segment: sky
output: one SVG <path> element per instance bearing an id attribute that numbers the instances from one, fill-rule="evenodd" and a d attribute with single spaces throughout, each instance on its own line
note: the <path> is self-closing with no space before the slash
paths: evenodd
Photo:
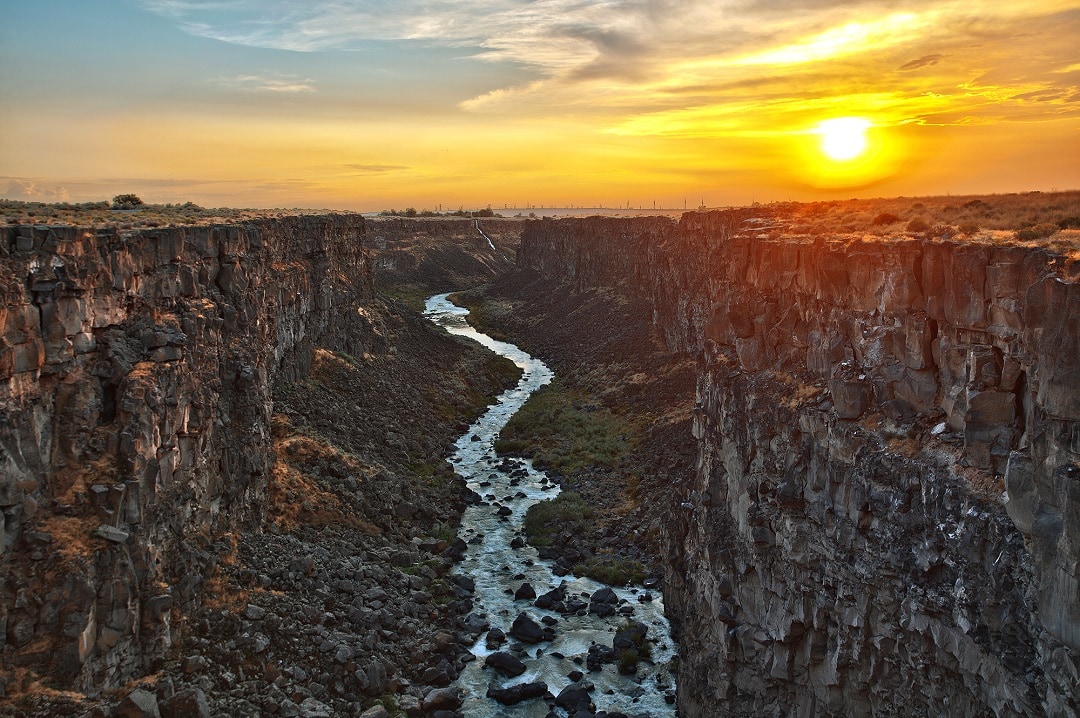
<path id="1" fill-rule="evenodd" d="M 0 198 L 47 201 L 96 201 L 132 191 L 148 202 L 195 202 L 204 206 L 329 208 L 368 211 L 396 208 L 720 206 L 787 200 L 1065 190 L 1080 187 L 1080 0 L 962 0 L 116 0 L 0 0 Z M 829 141 L 856 148 L 840 160 L 823 151 Z"/>

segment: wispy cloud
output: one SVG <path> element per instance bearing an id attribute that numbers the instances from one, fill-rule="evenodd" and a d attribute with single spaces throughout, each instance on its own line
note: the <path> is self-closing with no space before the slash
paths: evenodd
<path id="1" fill-rule="evenodd" d="M 946 56 L 940 53 L 933 53 L 907 62 L 899 67 L 899 71 L 911 71 L 922 68 L 936 65 Z"/>
<path id="2" fill-rule="evenodd" d="M 959 48 L 1025 37 L 1036 40 L 1047 30 L 1062 38 L 1075 37 L 1080 21 L 1074 5 L 1066 0 L 1048 0 L 1024 5 L 976 0 L 923 0 L 906 4 L 901 13 L 888 1 L 842 2 L 838 0 L 794 0 L 778 3 L 744 0 L 540 0 L 524 3 L 519 0 L 400 0 L 329 0 L 321 2 L 302 0 L 142 0 L 144 6 L 179 23 L 187 32 L 231 43 L 306 52 L 363 49 L 372 41 L 412 41 L 440 47 L 460 47 L 468 57 L 532 69 L 534 80 L 516 87 L 505 86 L 463 104 L 466 109 L 489 109 L 527 98 L 563 104 L 651 103 L 654 91 L 675 92 L 680 86 L 705 84 L 754 72 L 775 72 L 779 67 L 850 60 L 856 77 L 861 67 L 872 66 L 879 72 L 932 68 Z M 310 80 L 242 78 L 258 89 L 281 92 L 310 91 Z M 984 55 L 982 66 L 971 54 L 952 70 L 959 75 L 982 71 L 995 58 Z M 1066 56 L 1055 58 L 1055 69 L 1070 65 L 1075 53 Z M 1042 74 L 1038 57 L 1020 64 Z M 1039 22 L 1054 15 L 1053 27 Z M 599 96 L 595 83 L 605 83 Z"/>
<path id="3" fill-rule="evenodd" d="M 214 83 L 233 90 L 247 92 L 294 93 L 314 92 L 316 88 L 312 79 L 286 75 L 258 75 L 248 74 L 214 79 Z"/>

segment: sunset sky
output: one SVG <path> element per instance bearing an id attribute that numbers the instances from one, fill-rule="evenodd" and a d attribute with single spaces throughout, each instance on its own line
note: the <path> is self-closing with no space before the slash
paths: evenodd
<path id="1" fill-rule="evenodd" d="M 1080 2 L 734 0 L 0 0 L 0 196 L 11 199 L 88 201 L 131 191 L 152 202 L 196 202 L 205 206 L 447 209 L 536 205 L 697 207 L 797 199 L 1080 189 Z M 822 121 L 857 118 L 839 127 L 866 137 L 855 158 L 832 159 L 822 151 Z"/>

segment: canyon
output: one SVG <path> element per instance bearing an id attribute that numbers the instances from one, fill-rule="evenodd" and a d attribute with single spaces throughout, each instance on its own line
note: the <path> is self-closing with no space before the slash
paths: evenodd
<path id="1" fill-rule="evenodd" d="M 382 700 L 420 706 L 420 687 L 448 684 L 464 651 L 453 633 L 469 593 L 447 580 L 446 539 L 464 508 L 464 485 L 442 458 L 452 439 L 518 374 L 513 365 L 433 329 L 417 315 L 377 296 L 367 224 L 356 215 L 266 219 L 233 226 L 176 227 L 138 231 L 25 225 L 5 228 L 2 249 L 0 488 L 4 535 L 1 629 L 4 708 L 18 715 L 83 715 L 90 709 L 126 715 L 164 715 L 356 713 Z"/>
<path id="2" fill-rule="evenodd" d="M 699 358 L 691 429 L 698 442 L 697 467 L 668 487 L 676 493 L 662 522 L 667 605 L 680 642 L 679 703 L 682 715 L 1076 715 L 1080 614 L 1077 568 L 1080 345 L 1075 321 L 1080 293 L 1075 268 L 1045 249 L 927 238 L 791 237 L 765 208 L 685 214 L 681 221 L 593 219 L 531 223 L 523 233 L 518 267 L 546 279 L 552 295 L 604 291 L 648 300 L 653 328 L 671 355 L 688 353 Z"/>
<path id="3" fill-rule="evenodd" d="M 166 709 L 192 699 L 233 714 L 331 715 L 434 714 L 464 662 L 469 590 L 452 579 L 447 548 L 469 494 L 445 461 L 452 440 L 515 375 L 487 354 L 425 326 L 409 307 L 427 293 L 487 285 L 462 297 L 478 314 L 616 413 L 625 411 L 641 427 L 630 461 L 563 479 L 602 510 L 595 534 L 579 537 L 592 556 L 625 555 L 663 574 L 664 602 L 678 642 L 679 715 L 1077 715 L 1080 668 L 1080 291 L 1073 262 L 1045 247 L 902 235 L 889 238 L 790 232 L 780 211 L 756 207 L 662 218 L 487 221 L 480 236 L 471 221 L 367 220 L 348 214 L 257 220 L 233 226 L 116 230 L 21 225 L 3 229 L 0 280 L 0 498 L 4 530 L 1 628 L 4 687 L 20 715 L 122 714 L 134 691 Z"/>

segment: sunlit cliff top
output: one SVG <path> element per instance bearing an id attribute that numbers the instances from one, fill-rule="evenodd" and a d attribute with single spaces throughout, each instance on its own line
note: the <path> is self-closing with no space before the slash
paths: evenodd
<path id="1" fill-rule="evenodd" d="M 758 236 L 845 239 L 852 241 L 889 241 L 913 237 L 952 239 L 982 244 L 1040 247 L 1080 260 L 1080 191 L 1062 192 L 835 200 L 812 202 L 778 202 L 750 207 L 755 218 L 747 221 L 744 231 Z M 130 230 L 175 226 L 202 226 L 298 215 L 353 214 L 323 209 L 264 209 L 204 208 L 189 202 L 182 204 L 142 204 L 130 209 L 117 209 L 108 202 L 70 203 L 48 203 L 0 200 L 0 224 L 72 225 Z M 424 213 L 433 217 L 454 218 L 454 214 Z"/>

